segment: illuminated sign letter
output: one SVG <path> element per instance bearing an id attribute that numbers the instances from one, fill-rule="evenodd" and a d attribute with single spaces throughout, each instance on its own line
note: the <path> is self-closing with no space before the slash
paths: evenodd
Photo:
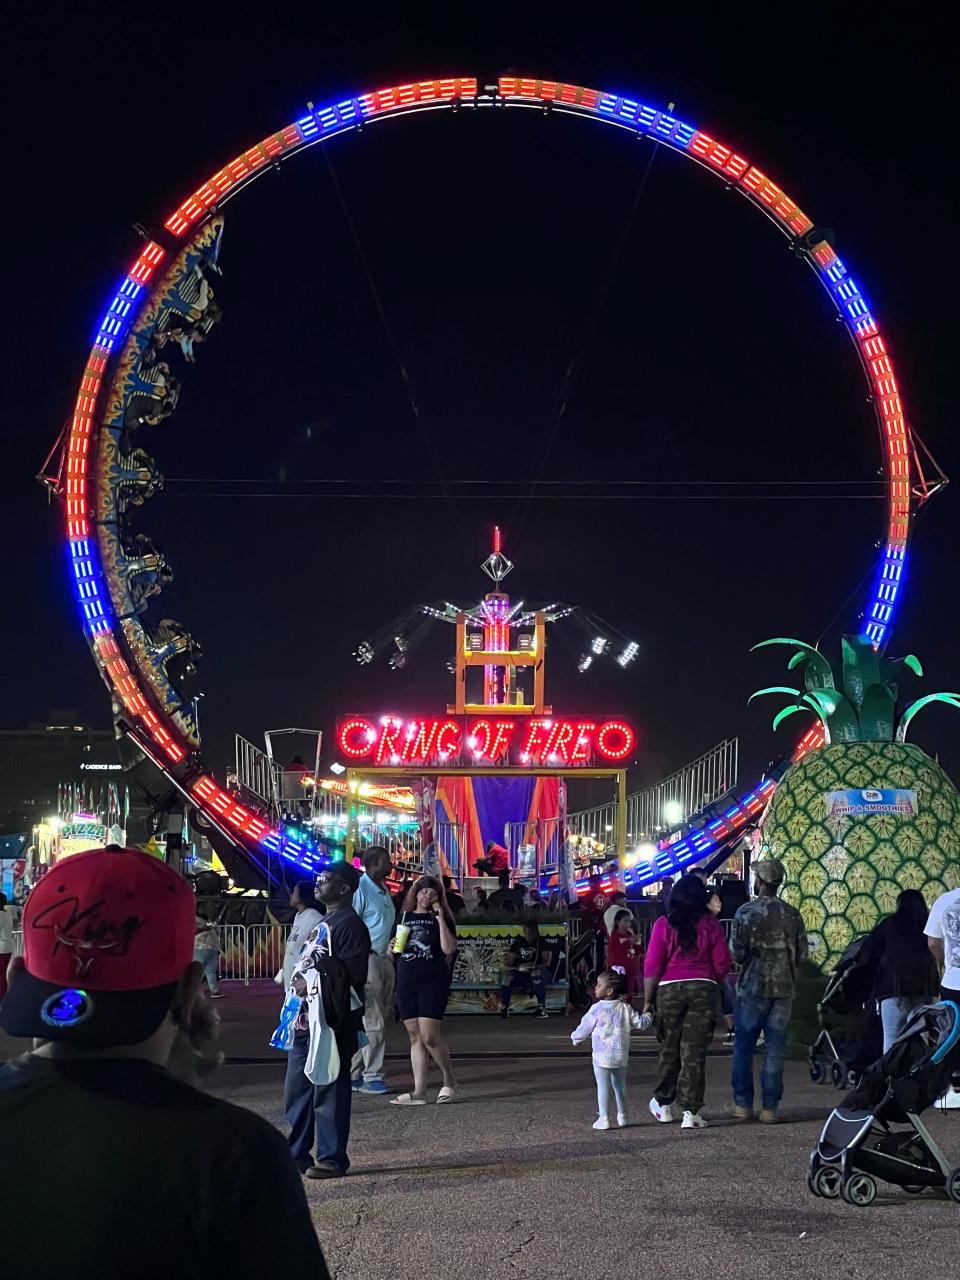
<path id="1" fill-rule="evenodd" d="M 528 723 L 527 730 L 522 746 L 520 756 L 521 763 L 527 763 L 534 757 L 542 761 L 549 739 L 552 721 L 531 718 Z"/>
<path id="2" fill-rule="evenodd" d="M 575 735 L 574 725 L 569 720 L 561 720 L 556 723 L 554 731 L 548 744 L 548 758 L 553 755 L 558 756 L 563 763 L 570 763 L 570 747 Z"/>
<path id="3" fill-rule="evenodd" d="M 435 752 L 440 761 L 445 761 L 458 754 L 460 750 L 461 725 L 458 721 L 450 720 L 440 722 L 435 741 Z"/>
<path id="4" fill-rule="evenodd" d="M 570 757 L 571 763 L 585 763 L 589 761 L 592 751 L 591 736 L 596 727 L 596 723 L 577 721 L 574 727 L 573 749 Z"/>
<path id="5" fill-rule="evenodd" d="M 376 731 L 372 723 L 364 717 L 353 717 L 340 723 L 338 731 L 338 745 L 342 753 L 352 759 L 361 759 L 371 754 L 377 737 Z"/>
<path id="6" fill-rule="evenodd" d="M 399 762 L 404 745 L 400 741 L 402 730 L 402 722 L 394 717 L 383 717 L 375 759 L 376 765 L 381 765 L 384 761 L 385 756 L 389 756 L 389 763 L 395 763 Z"/>
<path id="7" fill-rule="evenodd" d="M 408 728 L 402 758 L 404 763 L 417 762 L 426 762 L 431 759 L 438 727 L 438 722 L 435 718 L 412 723 Z"/>
<path id="8" fill-rule="evenodd" d="M 606 759 L 613 761 L 620 761 L 625 759 L 632 753 L 635 743 L 635 735 L 632 729 L 625 722 L 612 720 L 604 723 L 597 734 L 596 745 L 598 753 Z"/>

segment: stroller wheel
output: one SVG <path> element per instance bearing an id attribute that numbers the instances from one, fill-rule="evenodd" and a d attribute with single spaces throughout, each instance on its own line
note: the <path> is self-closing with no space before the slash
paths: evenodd
<path id="1" fill-rule="evenodd" d="M 877 1195 L 877 1184 L 871 1176 L 863 1173 L 855 1172 L 844 1181 L 841 1186 L 841 1195 L 846 1203 L 860 1207 L 865 1207 L 871 1204 Z"/>
<path id="2" fill-rule="evenodd" d="M 960 1203 L 960 1168 L 954 1168 L 948 1176 L 945 1183 L 945 1190 L 950 1199 L 956 1203 Z"/>
<path id="3" fill-rule="evenodd" d="M 841 1060 L 834 1063 L 830 1069 L 830 1077 L 833 1084 L 836 1088 L 841 1089 L 846 1087 L 848 1069 L 846 1063 Z"/>
<path id="4" fill-rule="evenodd" d="M 821 1059 L 811 1058 L 809 1066 L 809 1070 L 811 1081 L 816 1084 L 823 1083 L 826 1076 L 825 1067 Z"/>
<path id="5" fill-rule="evenodd" d="M 839 1196 L 841 1192 L 842 1180 L 839 1169 L 824 1165 L 808 1176 L 808 1186 L 812 1193 L 818 1196 L 831 1199 Z"/>

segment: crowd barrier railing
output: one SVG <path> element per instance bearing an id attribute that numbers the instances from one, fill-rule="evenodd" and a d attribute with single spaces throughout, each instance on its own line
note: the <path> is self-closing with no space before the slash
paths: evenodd
<path id="1" fill-rule="evenodd" d="M 282 966 L 285 947 L 291 925 L 278 923 L 262 923 L 249 925 L 229 924 L 216 926 L 220 942 L 220 953 L 217 972 L 219 981 L 236 981 L 248 985 L 252 981 L 273 979 Z"/>

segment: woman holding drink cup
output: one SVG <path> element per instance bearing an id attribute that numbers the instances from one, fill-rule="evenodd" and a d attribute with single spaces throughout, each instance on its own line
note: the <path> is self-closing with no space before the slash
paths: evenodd
<path id="1" fill-rule="evenodd" d="M 404 1093 L 391 1100 L 393 1105 L 425 1105 L 430 1057 L 442 1072 L 442 1086 L 436 1102 L 447 1103 L 455 1099 L 456 1084 L 450 1062 L 449 1050 L 442 1032 L 442 1022 L 449 996 L 452 958 L 456 950 L 456 925 L 446 902 L 442 884 L 437 878 L 426 876 L 417 880 L 407 893 L 400 922 L 397 927 L 394 949 L 399 955 L 396 995 L 400 1017 L 406 1027 L 410 1041 L 414 1087 L 412 1093 Z"/>

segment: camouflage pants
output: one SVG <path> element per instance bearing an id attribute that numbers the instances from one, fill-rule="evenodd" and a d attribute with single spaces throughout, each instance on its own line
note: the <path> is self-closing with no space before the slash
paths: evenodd
<path id="1" fill-rule="evenodd" d="M 654 1092 L 655 1099 L 663 1105 L 676 1101 L 682 1110 L 696 1112 L 701 1109 L 704 1100 L 706 1051 L 711 1043 L 716 1020 L 716 984 L 704 981 L 682 981 L 660 986 L 657 991 L 656 1031 L 660 1046 L 657 1083 Z"/>

